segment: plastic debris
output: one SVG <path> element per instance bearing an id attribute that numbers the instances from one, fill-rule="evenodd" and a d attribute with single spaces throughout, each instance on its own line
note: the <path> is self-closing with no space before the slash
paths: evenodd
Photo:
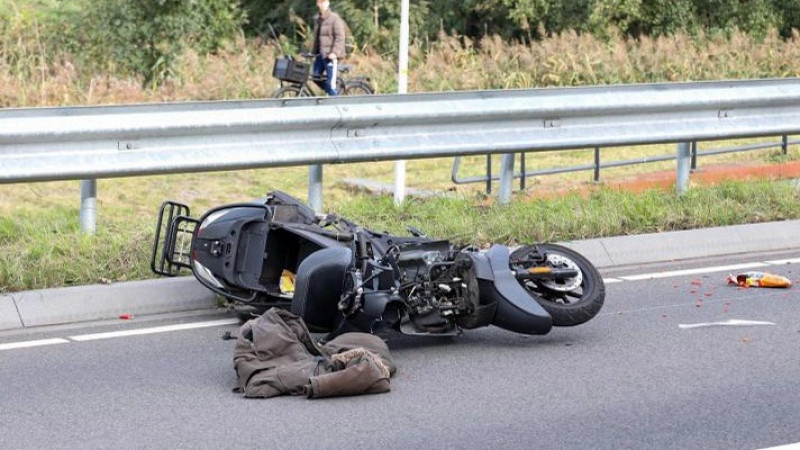
<path id="1" fill-rule="evenodd" d="M 124 320 L 129 320 L 133 318 L 133 316 L 132 314 L 124 313 L 126 314 L 121 314 L 119 315 L 119 319 Z"/>
<path id="2" fill-rule="evenodd" d="M 284 294 L 293 294 L 295 289 L 295 274 L 289 271 L 284 269 L 280 278 L 279 284 L 280 292 Z"/>
<path id="3" fill-rule="evenodd" d="M 760 287 L 783 288 L 787 288 L 791 286 L 791 282 L 788 278 L 775 274 L 764 272 L 756 272 L 752 271 L 738 274 L 736 275 L 729 275 L 727 279 L 729 284 L 734 284 L 741 287 Z"/>
<path id="4" fill-rule="evenodd" d="M 719 322 L 712 322 L 692 324 L 679 324 L 678 327 L 682 329 L 688 329 L 708 327 L 719 326 L 744 326 L 767 325 L 777 325 L 772 322 L 763 321 L 747 320 L 732 319 L 727 321 Z"/>

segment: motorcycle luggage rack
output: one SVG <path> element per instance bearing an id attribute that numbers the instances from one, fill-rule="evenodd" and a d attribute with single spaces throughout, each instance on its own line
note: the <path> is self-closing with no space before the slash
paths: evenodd
<path id="1" fill-rule="evenodd" d="M 180 203 L 169 201 L 165 201 L 160 208 L 157 222 L 153 248 L 151 258 L 151 268 L 154 273 L 171 277 L 177 276 L 182 268 L 191 269 L 190 260 L 191 244 L 194 231 L 199 221 L 190 217 L 189 207 Z"/>

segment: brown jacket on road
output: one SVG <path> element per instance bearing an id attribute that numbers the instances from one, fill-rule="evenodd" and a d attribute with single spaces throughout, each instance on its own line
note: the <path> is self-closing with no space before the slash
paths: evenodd
<path id="1" fill-rule="evenodd" d="M 324 58 L 328 58 L 331 53 L 335 54 L 338 59 L 342 59 L 346 56 L 345 41 L 345 23 L 339 15 L 328 9 L 324 13 L 315 15 L 314 20 L 315 25 L 314 34 L 315 37 L 314 42 L 313 53 L 322 55 Z"/>
<path id="2" fill-rule="evenodd" d="M 237 385 L 234 391 L 241 393 L 246 397 L 258 397 L 265 398 L 288 394 L 315 397 L 377 393 L 389 391 L 389 378 L 396 370 L 385 342 L 377 336 L 365 333 L 344 333 L 324 345 L 316 344 L 302 319 L 285 310 L 273 308 L 257 318 L 249 321 L 240 328 L 234 354 L 234 364 L 237 375 Z"/>

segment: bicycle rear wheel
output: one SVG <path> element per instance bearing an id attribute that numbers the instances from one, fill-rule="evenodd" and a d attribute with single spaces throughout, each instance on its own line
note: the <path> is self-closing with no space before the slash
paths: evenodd
<path id="1" fill-rule="evenodd" d="M 343 95 L 373 95 L 374 91 L 371 85 L 367 81 L 363 80 L 350 80 L 345 83 L 345 87 Z"/>
<path id="2" fill-rule="evenodd" d="M 311 96 L 306 90 L 301 88 L 297 86 L 284 86 L 273 92 L 272 97 L 275 98 L 283 98 L 306 97 Z"/>

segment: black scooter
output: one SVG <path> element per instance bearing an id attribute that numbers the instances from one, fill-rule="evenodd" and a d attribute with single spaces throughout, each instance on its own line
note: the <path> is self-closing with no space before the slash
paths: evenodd
<path id="1" fill-rule="evenodd" d="M 259 314 L 272 307 L 287 308 L 304 319 L 310 330 L 334 335 L 348 331 L 380 332 L 391 329 L 414 335 L 457 335 L 461 330 L 493 325 L 522 334 L 547 334 L 553 326 L 574 326 L 588 321 L 602 309 L 606 288 L 596 268 L 585 258 L 569 248 L 554 244 L 525 245 L 513 249 L 497 243 L 487 250 L 457 246 L 446 240 L 434 240 L 410 226 L 411 236 L 398 236 L 371 231 L 337 215 L 319 215 L 295 198 L 277 190 L 254 202 L 230 204 L 212 209 L 198 219 L 192 218 L 188 206 L 168 200 L 160 207 L 150 268 L 159 275 L 174 276 L 189 268 L 199 282 L 228 301 L 243 317 Z"/>

